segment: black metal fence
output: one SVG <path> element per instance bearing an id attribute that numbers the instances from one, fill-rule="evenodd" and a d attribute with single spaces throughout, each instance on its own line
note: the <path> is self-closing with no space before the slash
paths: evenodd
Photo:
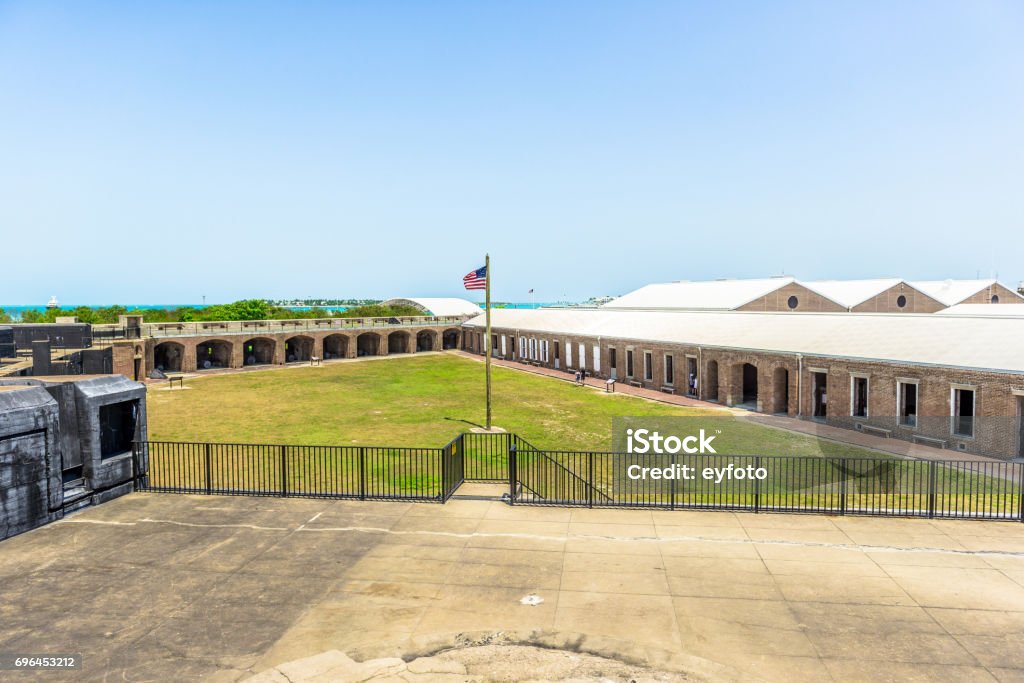
<path id="1" fill-rule="evenodd" d="M 136 443 L 135 454 L 139 469 L 139 488 L 147 491 L 240 495 L 372 499 L 443 500 L 446 490 L 444 449 L 337 446 L 314 446 L 157 442 Z"/>
<path id="2" fill-rule="evenodd" d="M 828 458 L 788 456 L 648 456 L 616 453 L 523 450 L 512 453 L 510 483 L 513 503 L 539 505 L 806 512 L 861 515 L 1024 520 L 1024 463 L 977 461 L 941 462 L 877 458 Z"/>
<path id="3" fill-rule="evenodd" d="M 566 506 L 807 512 L 834 514 L 1016 520 L 1024 522 L 1024 463 L 988 461 L 937 462 L 888 458 L 835 458 L 788 456 L 656 456 L 600 452 L 542 451 L 515 434 L 463 433 L 441 448 L 400 448 L 365 446 L 311 446 L 162 442 L 148 441 L 135 443 L 136 478 L 139 490 L 215 494 L 431 501 L 446 502 L 464 481 L 486 481 L 507 483 L 510 504 Z"/>

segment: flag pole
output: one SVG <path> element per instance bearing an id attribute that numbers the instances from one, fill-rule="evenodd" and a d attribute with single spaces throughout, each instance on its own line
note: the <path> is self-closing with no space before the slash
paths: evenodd
<path id="1" fill-rule="evenodd" d="M 486 430 L 491 430 L 492 420 L 491 387 L 491 359 L 492 351 L 491 346 L 492 342 L 491 335 L 491 311 L 490 294 L 491 274 L 489 254 L 485 254 L 485 281 L 486 291 L 485 295 L 486 323 L 486 334 L 484 347 L 485 351 L 486 383 Z"/>

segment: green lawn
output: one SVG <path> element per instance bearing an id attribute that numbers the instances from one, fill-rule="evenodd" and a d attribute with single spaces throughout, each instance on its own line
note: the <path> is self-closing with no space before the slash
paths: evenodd
<path id="1" fill-rule="evenodd" d="M 443 489 L 439 449 L 456 435 L 484 422 L 484 366 L 481 361 L 454 355 L 434 354 L 208 376 L 186 380 L 187 389 L 171 391 L 156 385 L 148 392 L 149 434 L 151 441 L 202 442 L 329 446 L 321 450 L 251 447 L 159 446 L 159 464 L 150 474 L 154 486 L 277 491 L 285 480 L 291 493 L 350 493 L 366 490 L 370 496 L 412 495 L 434 499 Z M 927 463 L 896 460 L 865 462 L 863 457 L 886 458 L 883 454 L 735 419 L 725 410 L 684 408 L 603 391 L 497 366 L 493 370 L 494 423 L 546 451 L 606 451 L 611 449 L 612 417 L 701 416 L 701 425 L 720 426 L 729 446 L 718 454 L 689 460 L 700 466 L 724 466 L 735 459 L 725 453 L 770 456 L 828 456 L 852 461 L 797 462 L 790 459 L 763 459 L 770 476 L 760 487 L 760 504 L 836 509 L 841 494 L 851 509 L 927 509 Z M 589 456 L 575 453 L 533 454 L 525 444 L 520 455 L 520 481 L 547 499 L 585 500 L 591 494 L 634 503 L 635 486 L 622 478 L 620 456 Z M 1020 507 L 1020 486 L 942 465 L 939 509 L 1004 512 Z M 755 491 L 750 481 L 725 488 L 694 483 L 647 485 L 642 494 L 649 503 L 676 500 L 690 504 L 753 505 Z M 492 440 L 474 437 L 461 446 L 468 476 L 473 463 L 498 463 L 505 468 L 505 450 L 493 456 Z M 368 446 L 431 449 L 411 452 Z M 590 493 L 584 479 L 597 487 Z"/>
<path id="2" fill-rule="evenodd" d="M 165 391 L 163 386 L 152 386 L 148 395 L 150 440 L 334 445 L 441 446 L 458 433 L 485 421 L 484 365 L 480 361 L 453 355 L 431 355 L 332 363 L 321 367 L 303 367 L 219 375 L 186 380 L 187 390 Z M 617 416 L 668 416 L 725 415 L 723 411 L 677 407 L 619 394 L 612 394 L 515 370 L 493 368 L 494 424 L 516 433 L 540 448 L 551 450 L 609 450 L 611 446 L 611 419 Z M 823 455 L 842 457 L 879 456 L 859 448 L 818 440 L 812 437 L 738 421 L 729 425 L 731 451 L 756 454 Z"/>

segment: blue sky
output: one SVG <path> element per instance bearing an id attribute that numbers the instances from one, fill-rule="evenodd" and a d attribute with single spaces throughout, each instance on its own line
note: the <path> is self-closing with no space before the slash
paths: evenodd
<path id="1" fill-rule="evenodd" d="M 52 293 L 69 303 L 179 303 L 256 297 L 461 295 L 461 277 L 492 253 L 496 298 L 551 300 L 620 293 L 652 281 L 793 274 L 805 278 L 900 276 L 917 279 L 998 275 L 1013 285 L 1024 276 L 1024 5 L 1019 2 L 619 2 L 302 2 L 0 2 L 0 303 L 43 303 Z"/>

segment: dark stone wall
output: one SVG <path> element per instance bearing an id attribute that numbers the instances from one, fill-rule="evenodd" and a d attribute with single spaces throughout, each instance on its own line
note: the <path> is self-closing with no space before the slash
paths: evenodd
<path id="1" fill-rule="evenodd" d="M 14 391 L 0 391 L 0 539 L 40 526 L 60 516 L 62 499 L 58 429 L 59 420 L 57 403 L 43 388 L 27 387 Z"/>
<path id="2" fill-rule="evenodd" d="M 100 503 L 131 491 L 135 485 L 131 440 L 147 440 L 145 386 L 121 376 L 109 375 L 68 381 L 29 378 L 0 380 L 0 539 L 39 526 L 59 517 L 65 512 Z M 81 466 L 81 479 L 65 487 L 63 473 Z M 139 468 L 144 472 L 149 464 L 143 460 Z"/>

